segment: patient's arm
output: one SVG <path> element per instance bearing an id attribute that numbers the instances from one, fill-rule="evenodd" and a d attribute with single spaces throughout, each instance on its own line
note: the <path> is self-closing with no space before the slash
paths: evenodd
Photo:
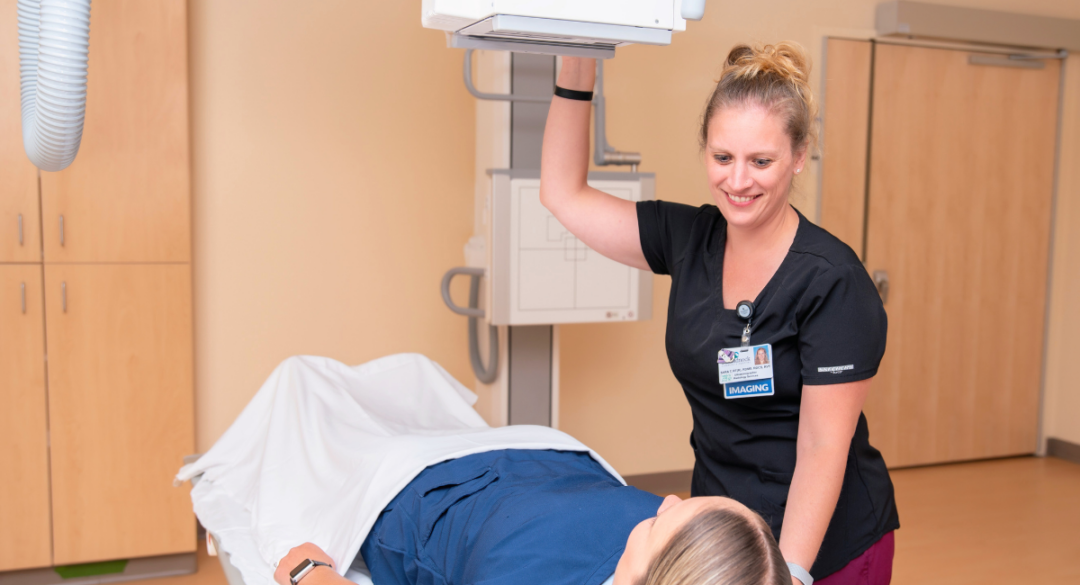
<path id="1" fill-rule="evenodd" d="M 291 549 L 287 555 L 280 560 L 274 574 L 275 581 L 280 585 L 291 585 L 290 572 L 297 566 L 306 559 L 327 563 L 336 568 L 332 559 L 320 548 L 316 545 L 311 543 L 305 543 Z M 309 572 L 301 581 L 301 585 L 353 585 L 350 581 L 341 576 L 332 568 L 319 566 Z"/>

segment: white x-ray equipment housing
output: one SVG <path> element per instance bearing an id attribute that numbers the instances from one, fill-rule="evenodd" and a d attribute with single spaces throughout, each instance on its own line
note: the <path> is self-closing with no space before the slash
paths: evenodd
<path id="1" fill-rule="evenodd" d="M 424 27 L 448 31 L 450 46 L 460 48 L 499 49 L 526 52 L 607 58 L 613 57 L 615 47 L 635 43 L 668 46 L 673 32 L 686 30 L 686 19 L 700 20 L 704 11 L 704 0 L 422 0 L 422 23 Z"/>
<path id="2" fill-rule="evenodd" d="M 487 310 L 492 325 L 532 325 L 645 320 L 651 318 L 652 294 L 652 275 L 602 256 L 576 238 L 541 204 L 539 170 L 500 169 L 490 171 L 492 190 L 490 198 L 487 242 L 493 243 L 486 251 L 489 278 L 485 279 Z M 590 186 L 630 202 L 654 199 L 655 177 L 653 173 L 590 172 L 587 179 Z"/>

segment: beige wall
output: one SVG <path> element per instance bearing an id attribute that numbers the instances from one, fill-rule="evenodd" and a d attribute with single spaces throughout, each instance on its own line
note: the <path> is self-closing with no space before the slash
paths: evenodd
<path id="1" fill-rule="evenodd" d="M 203 451 L 224 431 L 280 360 L 294 354 L 319 354 L 354 364 L 395 352 L 416 351 L 434 358 L 461 380 L 469 376 L 464 320 L 443 308 L 437 288 L 443 271 L 462 262 L 462 245 L 472 233 L 474 102 L 461 85 L 461 52 L 446 49 L 443 34 L 420 28 L 418 2 L 195 0 L 189 2 L 193 155 L 197 445 Z"/>
<path id="2" fill-rule="evenodd" d="M 354 364 L 396 351 L 419 351 L 436 359 L 462 380 L 471 380 L 465 349 L 464 320 L 443 308 L 436 289 L 442 271 L 463 261 L 462 246 L 472 232 L 475 105 L 460 83 L 461 51 L 446 49 L 441 34 L 419 27 L 419 2 L 190 0 L 198 444 L 204 450 L 222 433 L 278 361 L 295 353 L 323 354 Z M 697 205 L 709 201 L 695 141 L 699 113 L 728 50 L 736 42 L 796 39 L 819 58 L 823 35 L 872 33 L 875 0 L 764 0 L 754 3 L 710 3 L 705 20 L 676 35 L 672 47 L 627 47 L 608 66 L 609 138 L 618 148 L 643 152 L 643 171 L 656 172 L 658 197 Z M 562 326 L 560 426 L 595 448 L 626 475 L 690 468 L 690 412 L 668 367 L 663 344 L 669 280 L 656 277 L 653 320 L 643 323 Z M 1053 428 L 1076 428 L 1080 407 L 1073 359 L 1051 359 Z M 1080 19 L 1080 4 L 1072 0 L 954 0 L 947 3 Z M 1077 236 L 1062 245 L 1064 229 L 1058 228 L 1055 275 L 1071 269 L 1072 281 L 1057 280 L 1055 286 L 1077 299 Z M 816 177 L 804 175 L 796 203 L 812 218 L 816 212 Z M 1080 329 L 1078 309 L 1056 302 L 1064 332 Z M 1080 99 L 1070 100 L 1069 110 L 1080 117 Z M 1080 228 L 1077 202 L 1069 220 Z"/>

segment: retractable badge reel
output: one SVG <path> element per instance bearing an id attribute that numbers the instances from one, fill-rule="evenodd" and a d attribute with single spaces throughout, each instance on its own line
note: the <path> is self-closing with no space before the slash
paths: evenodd
<path id="1" fill-rule="evenodd" d="M 739 302 L 736 307 L 736 313 L 738 317 L 747 321 L 747 323 L 743 331 L 741 339 L 741 347 L 748 347 L 750 338 L 751 326 L 751 321 L 754 311 L 754 306 L 752 302 L 744 300 Z"/>
<path id="2" fill-rule="evenodd" d="M 740 347 L 720 349 L 718 356 L 719 381 L 723 386 L 725 399 L 731 399 L 770 396 L 775 393 L 774 388 L 771 343 L 750 347 L 751 325 L 755 307 L 751 301 L 742 301 L 737 304 L 735 311 L 738 318 L 747 321 L 742 333 Z"/>

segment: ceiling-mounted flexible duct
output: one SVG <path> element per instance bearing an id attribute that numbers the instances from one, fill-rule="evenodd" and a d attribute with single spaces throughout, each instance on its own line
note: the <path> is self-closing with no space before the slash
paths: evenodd
<path id="1" fill-rule="evenodd" d="M 24 147 L 29 158 L 38 168 L 48 171 L 60 171 L 72 163 L 79 149 L 85 112 L 90 10 L 90 0 L 17 0 L 19 34 L 22 124 Z"/>

